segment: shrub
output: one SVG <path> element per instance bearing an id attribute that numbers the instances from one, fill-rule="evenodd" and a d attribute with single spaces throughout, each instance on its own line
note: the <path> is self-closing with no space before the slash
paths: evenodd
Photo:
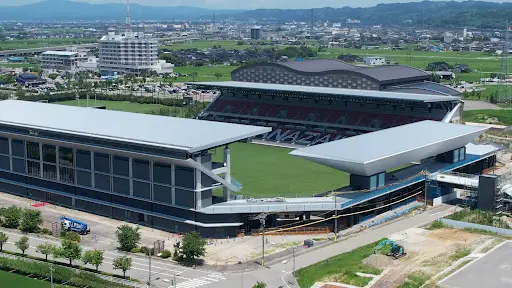
<path id="1" fill-rule="evenodd" d="M 129 252 L 134 253 L 140 253 L 141 252 L 141 248 L 140 247 L 136 247 L 134 248 Z"/>
<path id="2" fill-rule="evenodd" d="M 118 227 L 117 228 L 116 234 L 118 241 L 120 250 L 129 252 L 130 251 L 137 246 L 141 238 L 141 235 L 139 231 L 139 227 L 133 227 L 129 225 L 122 225 Z"/>
<path id="3" fill-rule="evenodd" d="M 81 238 L 79 234 L 75 232 L 69 231 L 68 231 L 64 233 L 60 236 L 66 240 L 74 241 L 79 243 L 81 240 Z"/>
<path id="4" fill-rule="evenodd" d="M 163 252 L 162 250 L 161 257 L 162 258 L 166 259 L 172 256 L 171 252 L 168 250 L 164 250 Z"/>
<path id="5" fill-rule="evenodd" d="M 149 248 L 145 246 L 141 246 L 143 247 L 140 247 L 140 252 L 144 254 L 148 255 Z"/>
<path id="6" fill-rule="evenodd" d="M 53 232 L 49 229 L 45 228 L 41 228 L 40 233 L 43 234 L 49 235 L 53 235 Z"/>
<path id="7" fill-rule="evenodd" d="M 428 230 L 433 230 L 445 228 L 447 227 L 443 222 L 439 220 L 435 220 L 435 221 L 431 223 L 429 227 L 425 228 Z"/>
<path id="8" fill-rule="evenodd" d="M 24 209 L 21 215 L 20 223 L 20 227 L 22 231 L 30 233 L 34 233 L 39 231 L 40 229 L 39 225 L 40 226 L 43 222 L 40 211 L 31 209 Z"/>

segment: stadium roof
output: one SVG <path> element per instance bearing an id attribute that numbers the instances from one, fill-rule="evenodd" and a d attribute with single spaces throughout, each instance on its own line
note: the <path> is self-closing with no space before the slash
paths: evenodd
<path id="1" fill-rule="evenodd" d="M 26 127 L 29 128 L 90 137 L 155 146 L 184 151 L 192 153 L 231 143 L 271 131 L 270 128 L 179 118 L 95 109 L 91 109 L 61 105 L 13 100 L 0 101 L 0 124 Z"/>
<path id="2" fill-rule="evenodd" d="M 399 65 L 387 65 L 367 67 L 361 66 L 357 66 L 349 64 L 340 60 L 328 59 L 315 59 L 317 60 L 294 61 L 270 63 L 262 63 L 252 65 L 254 66 L 263 66 L 267 65 L 278 66 L 283 66 L 296 71 L 306 73 L 319 73 L 343 71 L 349 71 L 365 75 L 383 83 L 399 79 L 404 79 L 417 78 L 428 79 L 430 78 L 430 74 L 422 70 L 411 67 Z M 244 67 L 238 68 L 243 69 Z"/>
<path id="3" fill-rule="evenodd" d="M 324 94 L 340 96 L 362 97 L 380 99 L 399 100 L 404 101 L 408 100 L 424 102 L 428 103 L 431 102 L 456 101 L 461 99 L 459 97 L 439 95 L 431 95 L 390 92 L 370 90 L 363 90 L 339 88 L 304 86 L 279 84 L 256 83 L 248 82 L 227 81 L 225 82 L 191 82 L 185 84 L 200 86 L 211 89 L 226 88 L 235 88 L 250 89 L 266 91 L 276 91 L 291 92 L 309 94 Z"/>
<path id="4" fill-rule="evenodd" d="M 432 121 L 428 120 L 405 125 L 318 145 L 294 150 L 289 154 L 307 159 L 320 164 L 358 175 L 371 176 L 401 165 L 425 159 L 464 146 L 486 131 L 487 128 L 469 126 Z"/>
<path id="5" fill-rule="evenodd" d="M 460 92 L 448 86 L 433 82 L 427 82 L 421 82 L 402 85 L 398 86 L 394 86 L 387 89 L 384 91 L 394 91 L 402 93 L 428 94 L 435 94 L 451 96 L 459 96 Z"/>

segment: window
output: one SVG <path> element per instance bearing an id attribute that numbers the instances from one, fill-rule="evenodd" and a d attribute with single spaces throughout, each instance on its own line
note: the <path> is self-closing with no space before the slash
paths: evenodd
<path id="1" fill-rule="evenodd" d="M 110 168 L 110 155 L 106 154 L 99 153 L 95 153 L 94 156 L 94 170 L 99 172 L 110 173 L 111 169 Z"/>
<path id="2" fill-rule="evenodd" d="M 134 159 L 132 163 L 132 174 L 133 178 L 145 180 L 150 180 L 150 168 L 149 161 L 140 160 Z"/>
<path id="3" fill-rule="evenodd" d="M 370 179 L 370 190 L 375 190 L 377 187 L 377 176 L 375 175 L 373 176 L 371 176 Z"/>
<path id="4" fill-rule="evenodd" d="M 73 155 L 73 149 L 64 147 L 59 147 L 59 165 L 66 166 L 73 166 L 74 162 Z M 89 166 L 90 164 L 90 155 L 89 157 Z"/>
<path id="5" fill-rule="evenodd" d="M 0 140 L 0 153 L 8 155 L 9 153 L 9 140 L 10 139 L 1 137 Z"/>
<path id="6" fill-rule="evenodd" d="M 151 187 L 150 183 L 137 181 L 133 181 L 133 196 L 138 197 L 144 198 L 146 199 L 150 199 L 150 187 Z"/>
<path id="7" fill-rule="evenodd" d="M 459 149 L 457 149 L 453 151 L 453 163 L 455 163 L 459 161 Z"/>
<path id="8" fill-rule="evenodd" d="M 75 183 L 75 180 L 74 169 L 66 167 L 60 167 L 60 179 L 62 182 L 69 183 Z"/>
<path id="9" fill-rule="evenodd" d="M 10 158 L 7 156 L 0 155 L 0 169 L 6 170 L 10 170 Z"/>
<path id="10" fill-rule="evenodd" d="M 39 143 L 29 142 L 27 142 L 27 158 L 40 161 L 40 156 Z"/>
<path id="11" fill-rule="evenodd" d="M 25 157 L 24 141 L 22 140 L 11 139 L 12 151 L 12 155 L 15 156 L 21 157 Z"/>
<path id="12" fill-rule="evenodd" d="M 153 168 L 153 182 L 158 183 L 164 184 L 171 185 L 171 165 L 167 164 L 158 163 L 154 163 Z"/>
<path id="13" fill-rule="evenodd" d="M 129 175 L 129 158 L 117 156 L 114 156 L 113 159 L 113 174 L 115 174 L 120 176 L 124 176 L 128 177 Z"/>
<path id="14" fill-rule="evenodd" d="M 18 173 L 22 173 L 25 174 L 26 172 L 25 165 L 25 161 L 24 159 L 16 158 L 13 157 L 12 159 L 13 171 Z"/>
<path id="15" fill-rule="evenodd" d="M 43 144 L 42 150 L 43 154 L 43 161 L 46 162 L 52 163 L 56 163 L 56 147 L 53 145 L 51 145 Z"/>
<path id="16" fill-rule="evenodd" d="M 154 184 L 153 187 L 153 195 L 154 201 L 164 202 L 165 203 L 172 204 L 172 188 L 170 187 Z M 135 184 L 134 186 L 134 194 L 135 192 Z"/>
<path id="17" fill-rule="evenodd" d="M 40 177 L 40 162 L 31 161 L 27 161 L 27 170 L 29 175 Z"/>
<path id="18" fill-rule="evenodd" d="M 385 186 L 385 173 L 382 173 L 378 175 L 378 187 L 380 188 Z"/>
<path id="19" fill-rule="evenodd" d="M 76 167 L 79 168 L 90 170 L 91 170 L 91 152 L 82 150 L 76 150 Z"/>
<path id="20" fill-rule="evenodd" d="M 111 191 L 111 187 L 110 176 L 102 174 L 96 173 L 94 175 L 95 179 L 94 180 L 95 188 L 102 190 L 108 191 L 110 192 Z"/>
<path id="21" fill-rule="evenodd" d="M 113 177 L 113 192 L 121 194 L 130 195 L 130 183 L 129 179 L 122 178 L 118 177 Z"/>
<path id="22" fill-rule="evenodd" d="M 92 181 L 91 172 L 77 170 L 77 184 L 80 185 L 90 187 L 92 187 Z"/>
<path id="23" fill-rule="evenodd" d="M 54 165 L 44 163 L 43 166 L 43 177 L 47 179 L 53 180 L 57 180 L 57 173 L 56 166 Z"/>
<path id="24" fill-rule="evenodd" d="M 194 171 L 192 168 L 186 167 L 176 166 L 175 169 L 175 186 L 177 186 L 187 188 L 195 188 L 194 175 Z"/>

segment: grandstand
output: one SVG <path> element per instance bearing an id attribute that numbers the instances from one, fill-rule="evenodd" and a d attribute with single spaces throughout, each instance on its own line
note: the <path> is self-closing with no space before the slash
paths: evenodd
<path id="1" fill-rule="evenodd" d="M 405 85 L 408 89 L 407 93 L 459 96 L 459 91 L 437 83 L 429 82 L 432 74 L 416 68 L 399 65 L 388 65 L 367 67 L 363 66 L 355 66 L 338 60 L 328 59 L 318 59 L 316 60 L 294 61 L 271 63 L 259 63 L 238 68 L 232 72 L 232 81 L 245 82 L 294 85 L 324 87 L 357 89 L 364 90 L 391 90 L 400 92 L 396 88 L 404 89 Z"/>
<path id="2" fill-rule="evenodd" d="M 272 127 L 273 131 L 260 136 L 260 140 L 300 145 L 313 145 L 425 120 L 443 121 L 449 113 L 449 122 L 459 122 L 462 109 L 460 109 L 460 98 L 455 96 L 408 93 L 401 93 L 386 91 L 374 91 L 338 88 L 243 82 L 231 81 L 227 82 L 201 82 L 187 83 L 201 89 L 221 91 L 219 96 L 199 115 L 199 119 L 215 121 Z"/>

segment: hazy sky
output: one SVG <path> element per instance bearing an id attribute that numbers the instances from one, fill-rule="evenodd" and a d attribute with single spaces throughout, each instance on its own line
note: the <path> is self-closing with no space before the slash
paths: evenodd
<path id="1" fill-rule="evenodd" d="M 316 1 L 308 0 L 131 0 L 131 2 L 145 5 L 158 6 L 191 6 L 218 9 L 246 9 L 269 8 L 305 8 L 334 7 L 352 6 L 353 7 L 364 7 L 373 6 L 380 3 L 415 2 L 421 1 L 419 0 L 314 0 Z M 43 0 L 0 0 L 0 5 L 19 5 L 36 2 L 40 2 Z M 109 3 L 118 2 L 123 3 L 127 0 L 72 0 L 77 1 L 93 3 Z M 512 2 L 512 0 L 487 0 L 494 2 Z"/>

